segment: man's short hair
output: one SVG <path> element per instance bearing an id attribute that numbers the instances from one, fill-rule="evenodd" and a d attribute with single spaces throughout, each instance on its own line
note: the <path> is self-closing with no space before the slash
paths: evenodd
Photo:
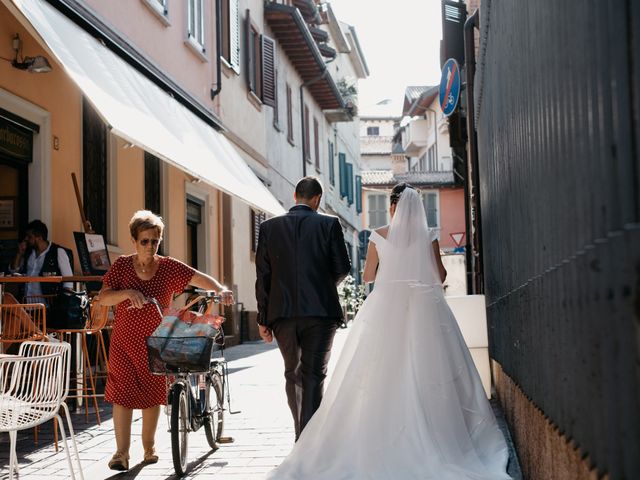
<path id="1" fill-rule="evenodd" d="M 46 225 L 42 221 L 38 220 L 34 220 L 28 224 L 26 228 L 26 232 L 31 232 L 33 235 L 41 237 L 43 240 L 48 241 L 48 229 Z"/>
<path id="2" fill-rule="evenodd" d="M 315 196 L 323 194 L 323 189 L 321 184 L 317 178 L 312 176 L 308 176 L 303 178 L 297 183 L 295 191 L 296 198 L 300 199 L 309 200 Z"/>

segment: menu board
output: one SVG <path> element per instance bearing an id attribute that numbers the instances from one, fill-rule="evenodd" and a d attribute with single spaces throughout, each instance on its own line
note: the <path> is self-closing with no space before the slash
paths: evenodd
<path id="1" fill-rule="evenodd" d="M 104 275 L 110 267 L 110 261 L 105 241 L 103 235 L 80 232 L 73 232 L 79 258 L 81 268 L 83 275 Z"/>

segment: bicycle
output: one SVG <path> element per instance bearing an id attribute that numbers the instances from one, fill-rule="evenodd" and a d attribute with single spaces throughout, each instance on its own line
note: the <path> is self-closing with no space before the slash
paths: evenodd
<path id="1" fill-rule="evenodd" d="M 221 327 L 215 337 L 188 337 L 184 339 L 171 339 L 171 341 L 184 341 L 201 343 L 204 350 L 204 362 L 208 357 L 208 364 L 170 364 L 162 362 L 165 368 L 158 368 L 157 349 L 147 340 L 151 373 L 173 377 L 167 393 L 167 414 L 169 422 L 169 431 L 171 435 L 172 458 L 175 471 L 178 476 L 186 475 L 187 467 L 188 434 L 204 427 L 207 442 L 213 451 L 219 443 L 231 443 L 233 439 L 222 436 L 224 425 L 224 400 L 225 392 L 229 414 L 236 414 L 240 411 L 232 411 L 230 393 L 228 382 L 228 371 L 227 362 L 224 357 L 224 333 Z M 199 306 L 200 313 L 209 308 L 211 302 L 219 304 L 221 297 L 211 291 L 195 290 L 196 293 L 204 297 Z M 218 346 L 220 353 L 219 357 L 212 358 L 214 344 Z M 157 302 L 153 299 L 148 300 L 153 303 L 162 311 Z"/>

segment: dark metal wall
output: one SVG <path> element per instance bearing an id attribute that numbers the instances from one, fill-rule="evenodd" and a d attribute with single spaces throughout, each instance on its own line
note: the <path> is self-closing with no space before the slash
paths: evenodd
<path id="1" fill-rule="evenodd" d="M 612 479 L 640 479 L 640 163 L 638 157 L 640 94 L 640 7 L 637 0 L 542 0 L 523 2 L 483 0 L 481 10 L 481 42 L 476 79 L 476 115 L 479 149 L 486 293 L 488 306 L 491 353 L 528 396 L 591 460 L 601 472 L 609 472 Z"/>

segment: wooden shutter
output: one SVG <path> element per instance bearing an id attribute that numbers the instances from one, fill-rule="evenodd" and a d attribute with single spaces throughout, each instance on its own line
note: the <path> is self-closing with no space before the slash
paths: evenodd
<path id="1" fill-rule="evenodd" d="M 339 168 L 340 194 L 341 198 L 347 197 L 346 180 L 346 157 L 344 153 L 339 153 Z"/>
<path id="2" fill-rule="evenodd" d="M 306 160 L 310 160 L 310 142 L 309 109 L 305 104 L 304 109 L 304 157 Z"/>
<path id="3" fill-rule="evenodd" d="M 256 212 L 253 210 L 251 210 L 252 230 L 252 252 L 256 253 L 257 249 L 259 236 L 260 224 L 266 220 L 266 214 L 262 212 Z"/>
<path id="4" fill-rule="evenodd" d="M 261 36 L 262 64 L 262 102 L 267 105 L 275 108 L 276 96 L 275 60 L 275 41 L 264 34 Z"/>
<path id="5" fill-rule="evenodd" d="M 315 163 L 316 169 L 320 170 L 320 160 L 319 133 L 319 124 L 317 118 L 314 118 L 314 145 Z"/>
<path id="6" fill-rule="evenodd" d="M 234 71 L 239 74 L 240 72 L 240 29 L 239 6 L 239 0 L 229 0 L 229 44 L 230 42 L 229 52 L 230 56 L 229 61 Z"/>
<path id="7" fill-rule="evenodd" d="M 346 163 L 346 167 L 347 175 L 346 174 L 347 182 L 347 196 L 349 205 L 352 205 L 354 202 L 354 188 L 353 167 L 353 163 Z"/>
<path id="8" fill-rule="evenodd" d="M 359 215 L 362 211 L 362 179 L 360 175 L 355 176 L 355 189 L 356 211 Z"/>
<path id="9" fill-rule="evenodd" d="M 83 96 L 83 135 L 82 139 L 83 145 L 83 196 L 85 212 L 88 220 L 92 225 L 94 231 L 108 238 L 107 225 L 107 146 L 108 132 L 107 127 L 88 101 Z"/>
<path id="10" fill-rule="evenodd" d="M 245 40 L 246 62 L 245 60 L 246 79 L 249 90 L 255 91 L 254 78 L 254 73 L 251 67 L 255 65 L 255 60 L 253 57 L 253 44 L 251 22 L 250 11 L 248 8 L 246 11 L 245 24 Z"/>
<path id="11" fill-rule="evenodd" d="M 429 192 L 424 196 L 425 203 L 425 207 L 427 218 L 428 227 L 433 228 L 438 227 L 438 194 L 433 192 Z"/>
<path id="12" fill-rule="evenodd" d="M 292 102 L 292 92 L 291 88 L 289 84 L 286 84 L 286 93 L 287 115 L 287 137 L 290 142 L 294 142 L 293 129 L 293 125 Z"/>
<path id="13" fill-rule="evenodd" d="M 328 141 L 328 158 L 329 172 L 330 184 L 334 186 L 335 186 L 335 173 L 334 158 L 333 143 L 330 141 Z"/>

